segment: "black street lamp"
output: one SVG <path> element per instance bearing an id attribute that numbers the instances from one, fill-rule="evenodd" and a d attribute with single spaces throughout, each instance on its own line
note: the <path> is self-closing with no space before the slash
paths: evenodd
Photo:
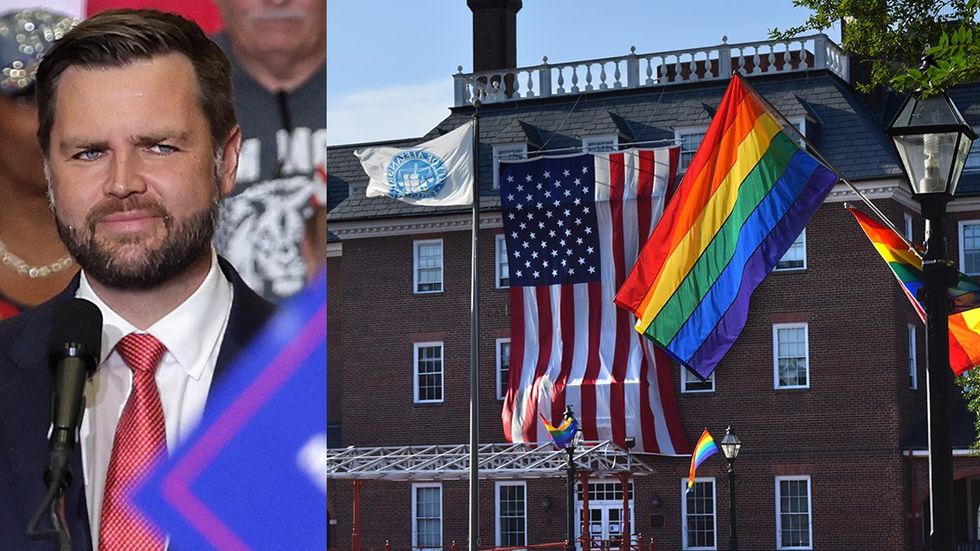
<path id="1" fill-rule="evenodd" d="M 725 435 L 720 442 L 720 446 L 726 459 L 729 482 L 730 506 L 730 551 L 737 551 L 738 548 L 736 526 L 735 478 L 734 464 L 741 447 L 741 443 L 739 438 L 734 433 L 731 425 L 728 425 Z"/>
<path id="2" fill-rule="evenodd" d="M 947 203 L 952 199 L 972 143 L 977 136 L 945 92 L 925 98 L 918 92 L 912 92 L 887 130 L 894 141 L 909 180 L 913 197 L 920 205 L 926 224 L 926 252 L 923 259 L 924 298 L 926 318 L 927 358 L 927 390 L 931 532 L 930 549 L 937 551 L 952 549 L 953 542 L 952 449 L 949 405 L 952 377 L 949 365 L 948 328 L 949 301 L 947 288 L 955 285 L 958 270 L 945 258 L 944 223 Z"/>
<path id="3" fill-rule="evenodd" d="M 570 443 L 566 446 L 565 450 L 567 454 L 567 538 L 566 551 L 575 551 L 576 548 L 574 535 L 575 531 L 575 486 L 576 466 L 574 460 L 574 456 L 575 448 L 581 443 L 581 432 L 578 428 L 571 405 L 568 405 L 565 410 L 564 417 L 572 420 L 572 426 L 577 427 Z"/>

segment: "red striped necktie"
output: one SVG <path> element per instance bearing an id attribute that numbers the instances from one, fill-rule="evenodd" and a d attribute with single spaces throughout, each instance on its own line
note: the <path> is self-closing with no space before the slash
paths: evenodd
<path id="1" fill-rule="evenodd" d="M 132 390 L 122 412 L 115 435 L 104 494 L 100 528 L 99 551 L 131 551 L 158 550 L 163 548 L 165 536 L 126 502 L 131 485 L 143 477 L 157 459 L 166 454 L 166 431 L 163 410 L 154 375 L 167 349 L 156 338 L 148 334 L 129 333 L 116 345 L 116 349 L 125 363 L 133 372 Z"/>

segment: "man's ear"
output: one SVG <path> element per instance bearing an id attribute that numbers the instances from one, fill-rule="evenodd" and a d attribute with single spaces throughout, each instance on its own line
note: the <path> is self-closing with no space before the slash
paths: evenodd
<path id="1" fill-rule="evenodd" d="M 234 188 L 242 139 L 240 126 L 235 125 L 229 134 L 222 146 L 222 152 L 221 165 L 219 168 L 219 187 L 221 198 L 229 195 Z"/>

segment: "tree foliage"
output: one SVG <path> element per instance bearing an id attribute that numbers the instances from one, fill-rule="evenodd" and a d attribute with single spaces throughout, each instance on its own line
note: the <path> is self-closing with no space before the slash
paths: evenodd
<path id="1" fill-rule="evenodd" d="M 868 91 L 878 86 L 887 86 L 899 91 L 921 89 L 926 96 L 939 92 L 954 84 L 980 78 L 980 41 L 974 41 L 974 34 L 978 32 L 977 14 L 980 0 L 793 0 L 793 6 L 808 8 L 813 14 L 801 25 L 783 30 L 775 28 L 769 32 L 773 38 L 784 39 L 809 31 L 822 31 L 843 21 L 841 45 L 846 52 L 864 57 L 870 61 L 870 81 L 858 84 L 861 90 Z M 935 64 L 924 70 L 920 69 L 922 55 L 930 55 Z"/>

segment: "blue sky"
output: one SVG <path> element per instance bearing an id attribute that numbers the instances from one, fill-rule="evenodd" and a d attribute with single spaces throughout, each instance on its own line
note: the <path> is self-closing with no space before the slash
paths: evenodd
<path id="1" fill-rule="evenodd" d="M 472 17 L 465 0 L 328 0 L 328 141 L 330 145 L 421 136 L 448 115 L 453 99 L 453 75 L 460 64 L 465 72 L 472 72 Z M 525 0 L 517 16 L 517 61 L 519 66 L 537 65 L 545 55 L 553 63 L 625 55 L 633 45 L 638 53 L 655 52 L 699 47 L 719 44 L 723 35 L 732 43 L 766 40 L 771 27 L 784 28 L 804 23 L 810 11 L 792 6 L 792 0 L 686 1 L 625 0 Z M 839 42 L 839 26 L 826 31 L 832 40 Z"/>

